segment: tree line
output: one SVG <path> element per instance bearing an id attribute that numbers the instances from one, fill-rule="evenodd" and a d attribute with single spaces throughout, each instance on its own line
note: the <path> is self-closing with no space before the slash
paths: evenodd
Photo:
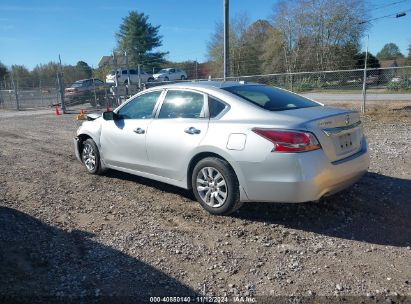
<path id="1" fill-rule="evenodd" d="M 77 80 L 82 79 L 91 78 L 94 72 L 92 68 L 84 61 L 78 61 L 76 65 L 60 65 L 55 62 L 50 62 L 46 64 L 41 64 L 37 65 L 30 71 L 23 65 L 12 65 L 9 70 L 5 65 L 0 62 L 0 81 L 3 87 L 11 88 L 13 85 L 10 81 L 14 80 L 14 85 L 21 88 L 50 87 L 57 86 L 57 73 L 62 72 L 66 83 L 71 83 Z"/>
<path id="2" fill-rule="evenodd" d="M 280 0 L 274 5 L 271 17 L 267 20 L 258 20 L 250 24 L 247 15 L 238 15 L 230 21 L 229 33 L 230 57 L 229 63 L 231 76 L 252 75 L 271 73 L 289 73 L 305 71 L 317 71 L 364 68 L 365 52 L 361 52 L 361 39 L 364 35 L 369 25 L 361 21 L 367 19 L 367 12 L 364 1 L 352 0 L 300 0 L 292 1 Z M 223 25 L 220 21 L 216 26 L 215 31 L 208 44 L 208 54 L 212 75 L 221 76 L 223 72 Z M 396 45 L 390 42 L 376 55 L 368 54 L 368 67 L 379 68 L 379 60 L 395 59 L 403 64 L 407 64 L 404 56 Z M 411 64 L 410 55 L 408 53 L 408 64 Z"/>

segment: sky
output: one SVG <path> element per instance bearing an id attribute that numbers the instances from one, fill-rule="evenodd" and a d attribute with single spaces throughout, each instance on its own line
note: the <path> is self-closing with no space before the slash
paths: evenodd
<path id="1" fill-rule="evenodd" d="M 143 12 L 149 16 L 149 22 L 160 27 L 163 45 L 160 50 L 169 52 L 167 59 L 174 61 L 197 60 L 201 62 L 207 60 L 207 44 L 215 29 L 215 24 L 223 19 L 223 0 L 124 0 L 118 1 L 110 0 L 19 0 L 0 0 L 0 61 L 6 65 L 21 64 L 31 69 L 38 64 L 57 60 L 60 53 L 63 64 L 75 64 L 80 60 L 86 61 L 90 66 L 96 67 L 102 55 L 109 55 L 116 46 L 115 34 L 124 17 L 132 10 Z M 380 19 L 372 22 L 368 31 L 370 52 L 375 54 L 388 42 L 396 43 L 403 54 L 407 54 L 407 48 L 411 41 L 411 0 L 367 0 L 367 6 L 370 10 L 370 17 L 374 18 L 403 11 L 410 10 L 405 17 Z M 270 18 L 275 0 L 230 0 L 230 17 L 246 13 L 251 21 Z M 363 38 L 363 47 L 365 50 L 365 42 Z"/>

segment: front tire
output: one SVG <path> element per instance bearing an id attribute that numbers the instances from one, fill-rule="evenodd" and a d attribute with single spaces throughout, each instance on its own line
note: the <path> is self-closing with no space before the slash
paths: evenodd
<path id="1" fill-rule="evenodd" d="M 93 174 L 99 175 L 103 173 L 103 172 L 100 161 L 100 157 L 98 149 L 96 143 L 90 138 L 89 138 L 82 143 L 82 151 L 81 153 L 82 161 L 85 166 L 88 173 Z"/>
<path id="2" fill-rule="evenodd" d="M 233 170 L 226 161 L 215 157 L 208 157 L 199 161 L 195 167 L 192 174 L 192 186 L 193 192 L 200 205 L 211 214 L 220 215 L 227 215 L 235 211 L 241 207 L 239 188 L 238 180 Z"/>

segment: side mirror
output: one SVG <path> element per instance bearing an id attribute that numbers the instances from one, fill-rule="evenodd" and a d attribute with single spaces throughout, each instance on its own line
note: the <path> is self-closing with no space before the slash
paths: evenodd
<path id="1" fill-rule="evenodd" d="M 103 112 L 103 119 L 106 120 L 117 120 L 118 118 L 118 114 L 116 114 L 116 113 L 112 111 L 107 111 L 109 112 Z"/>

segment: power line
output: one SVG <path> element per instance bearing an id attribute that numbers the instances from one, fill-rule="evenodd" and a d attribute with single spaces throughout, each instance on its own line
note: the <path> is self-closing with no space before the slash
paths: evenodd
<path id="1" fill-rule="evenodd" d="M 410 12 L 411 10 L 411 9 L 396 13 L 395 13 L 387 15 L 374 18 L 362 21 L 357 24 L 363 24 L 377 20 L 385 18 L 398 18 L 402 17 L 406 15 L 406 12 Z"/>
<path id="2" fill-rule="evenodd" d="M 378 6 L 377 6 L 374 8 L 368 9 L 368 11 L 378 10 L 384 8 L 391 6 L 392 6 L 403 3 L 408 1 L 410 0 L 400 0 L 402 1 L 398 1 L 382 5 Z"/>

